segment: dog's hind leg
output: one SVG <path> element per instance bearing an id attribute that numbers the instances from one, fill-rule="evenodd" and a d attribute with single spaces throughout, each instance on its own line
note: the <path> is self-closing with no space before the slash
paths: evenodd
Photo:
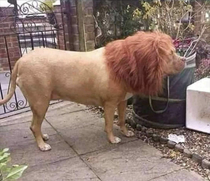
<path id="1" fill-rule="evenodd" d="M 47 110 L 49 103 L 49 101 L 43 101 L 43 100 L 39 102 L 34 103 L 36 104 L 31 105 L 31 109 L 33 113 L 33 118 L 32 123 L 30 128 L 33 133 L 36 140 L 38 146 L 41 151 L 46 151 L 51 150 L 51 146 L 43 141 L 49 139 L 48 135 L 44 134 L 42 134 L 41 130 L 41 126 L 44 119 L 45 114 Z"/>
<path id="2" fill-rule="evenodd" d="M 47 80 L 43 81 L 39 81 L 39 87 L 38 89 L 34 88 L 36 87 L 36 82 L 34 82 L 34 77 L 31 77 L 29 73 L 27 79 L 23 79 L 27 76 L 23 76 L 25 77 L 19 79 L 17 83 L 21 90 L 23 94 L 29 103 L 31 110 L 33 114 L 32 122 L 30 128 L 36 140 L 38 146 L 40 150 L 45 151 L 47 151 L 51 149 L 50 145 L 46 144 L 47 143 L 43 142 L 49 139 L 48 135 L 44 134 L 42 134 L 41 130 L 41 126 L 47 110 L 49 106 L 50 98 L 51 93 L 48 87 L 49 85 L 46 84 Z"/>
<path id="3" fill-rule="evenodd" d="M 134 136 L 134 132 L 127 129 L 127 127 L 125 125 L 125 121 L 126 111 L 127 101 L 123 101 L 119 103 L 118 106 L 118 114 L 119 118 L 118 123 L 120 127 L 122 134 L 128 137 Z"/>
<path id="4" fill-rule="evenodd" d="M 112 143 L 118 143 L 122 140 L 121 139 L 115 136 L 114 137 L 113 130 L 113 123 L 115 108 L 116 107 L 111 104 L 105 104 L 104 108 L 105 118 L 105 131 L 107 132 L 108 140 Z"/>

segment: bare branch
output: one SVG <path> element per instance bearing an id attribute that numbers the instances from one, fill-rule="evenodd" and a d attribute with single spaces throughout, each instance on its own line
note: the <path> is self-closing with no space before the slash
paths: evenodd
<path id="1" fill-rule="evenodd" d="M 200 6 L 202 6 L 202 4 L 201 4 L 196 0 L 195 3 L 196 3 Z"/>
<path id="2" fill-rule="evenodd" d="M 203 35 L 207 28 L 206 25 L 204 25 L 198 38 L 196 41 L 196 42 L 188 55 L 189 55 L 193 52 L 197 45 Z M 184 56 L 187 56 L 187 53 L 189 49 L 190 49 L 192 44 L 191 44 L 189 48 L 187 50 Z M 209 27 L 208 26 L 208 28 L 209 28 Z"/>
<path id="3" fill-rule="evenodd" d="M 177 40 L 180 32 L 180 28 L 182 24 L 181 22 L 183 19 L 190 11 L 189 10 L 183 14 L 179 21 L 177 33 L 176 38 Z"/>

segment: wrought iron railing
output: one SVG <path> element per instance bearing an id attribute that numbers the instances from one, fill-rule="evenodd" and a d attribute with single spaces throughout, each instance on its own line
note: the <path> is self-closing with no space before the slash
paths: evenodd
<path id="1" fill-rule="evenodd" d="M 44 3 L 40 0 L 29 0 L 19 5 L 16 0 L 8 0 L 9 3 L 12 3 L 7 7 L 0 7 L 0 29 L 5 26 L 0 33 L 0 53 L 3 52 L 2 57 L 0 54 L 0 99 L 3 99 L 6 95 L 8 93 L 10 80 L 10 76 L 13 67 L 18 58 L 20 58 L 23 54 L 27 53 L 37 47 L 41 47 L 60 48 L 60 39 L 62 34 L 64 44 L 64 48 L 66 49 L 65 38 L 65 34 L 63 18 L 63 13 L 61 5 L 56 11 L 51 7 Z M 10 101 L 4 105 L 0 106 L 0 115 L 1 115 L 22 109 L 28 107 L 28 103 L 18 87 L 17 87 L 14 95 Z M 2 72 L 2 67 L 4 69 Z"/>

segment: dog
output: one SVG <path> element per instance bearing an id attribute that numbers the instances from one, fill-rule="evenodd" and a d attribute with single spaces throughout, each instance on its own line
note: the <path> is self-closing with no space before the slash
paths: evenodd
<path id="1" fill-rule="evenodd" d="M 68 51 L 46 48 L 38 48 L 20 58 L 16 63 L 12 71 L 10 87 L 8 95 L 2 100 L 0 100 L 0 105 L 4 104 L 10 100 L 14 93 L 17 84 L 28 101 L 33 115 L 32 122 L 30 128 L 34 135 L 38 146 L 41 151 L 47 151 L 51 149 L 51 146 L 45 142 L 48 138 L 47 134 L 42 134 L 41 129 L 42 123 L 49 105 L 50 100 L 59 100 L 57 99 L 67 100 L 86 105 L 103 106 L 105 114 L 105 129 L 108 139 L 112 143 L 118 143 L 122 140 L 113 134 L 113 121 L 115 109 L 118 109 L 119 118 L 118 122 L 122 133 L 128 137 L 134 136 L 134 132 L 127 129 L 125 125 L 125 113 L 127 100 L 132 94 L 147 95 L 156 95 L 161 92 L 163 78 L 167 75 L 176 74 L 184 69 L 185 59 L 179 56 L 175 53 L 175 49 L 170 36 L 158 31 L 150 32 L 139 31 L 133 35 L 121 40 L 116 40 L 107 44 L 106 46 L 89 52 L 80 52 Z"/>

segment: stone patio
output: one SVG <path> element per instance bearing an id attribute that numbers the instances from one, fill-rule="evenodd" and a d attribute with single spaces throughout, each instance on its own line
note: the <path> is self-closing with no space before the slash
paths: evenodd
<path id="1" fill-rule="evenodd" d="M 49 144 L 53 147 L 50 152 L 40 152 L 36 146 L 35 141 L 29 129 L 31 118 L 31 111 L 8 117 L 0 120 L 0 148 L 5 148 L 9 146 L 13 164 L 26 164 L 30 167 L 24 172 L 23 177 L 18 180 L 23 181 L 98 181 L 166 181 L 190 181 L 194 180 L 199 181 L 203 180 L 200 176 L 193 172 L 188 171 L 162 157 L 159 151 L 136 138 L 126 138 L 121 135 L 117 126 L 115 126 L 115 134 L 122 138 L 122 143 L 115 145 L 110 144 L 107 140 L 104 130 L 104 120 L 97 115 L 89 111 L 86 106 L 76 104 L 69 102 L 62 102 L 50 106 L 42 129 L 44 133 L 48 133 L 50 136 Z"/>

